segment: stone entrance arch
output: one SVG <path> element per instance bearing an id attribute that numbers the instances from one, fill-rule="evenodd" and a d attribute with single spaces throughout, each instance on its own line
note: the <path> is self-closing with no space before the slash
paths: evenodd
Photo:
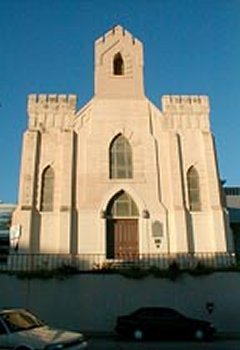
<path id="1" fill-rule="evenodd" d="M 115 194 L 109 202 L 107 208 L 106 242 L 106 255 L 108 259 L 114 259 L 129 260 L 133 259 L 137 257 L 139 253 L 139 243 L 138 222 L 139 212 L 137 207 L 135 203 L 129 194 L 122 190 Z"/>

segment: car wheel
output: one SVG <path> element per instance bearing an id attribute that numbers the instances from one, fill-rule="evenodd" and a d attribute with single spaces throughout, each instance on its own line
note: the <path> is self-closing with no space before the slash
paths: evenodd
<path id="1" fill-rule="evenodd" d="M 135 329 L 133 333 L 133 336 L 135 340 L 142 340 L 144 336 L 144 335 L 143 331 L 139 329 Z"/>
<path id="2" fill-rule="evenodd" d="M 205 339 L 205 334 L 203 330 L 201 329 L 196 329 L 194 333 L 194 336 L 195 340 L 201 341 Z"/>

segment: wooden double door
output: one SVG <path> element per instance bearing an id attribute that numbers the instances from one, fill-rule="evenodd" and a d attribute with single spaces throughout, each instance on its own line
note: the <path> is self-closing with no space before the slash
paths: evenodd
<path id="1" fill-rule="evenodd" d="M 112 259 L 130 260 L 135 259 L 138 255 L 139 251 L 138 228 L 138 219 L 108 219 L 107 222 L 107 258 Z"/>

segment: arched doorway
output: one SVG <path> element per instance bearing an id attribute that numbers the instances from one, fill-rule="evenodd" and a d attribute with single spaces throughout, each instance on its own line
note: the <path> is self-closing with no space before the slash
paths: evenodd
<path id="1" fill-rule="evenodd" d="M 139 251 L 138 218 L 139 214 L 138 209 L 135 203 L 131 197 L 124 191 L 120 191 L 111 199 L 107 207 L 107 217 L 106 248 L 106 252 L 107 258 L 112 259 L 116 259 L 127 260 L 137 258 Z"/>

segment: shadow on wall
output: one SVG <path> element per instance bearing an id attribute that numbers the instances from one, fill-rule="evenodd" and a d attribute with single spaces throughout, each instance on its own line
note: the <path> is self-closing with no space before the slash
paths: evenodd
<path id="1" fill-rule="evenodd" d="M 60 327 L 66 327 L 74 330 L 113 332 L 117 315 L 129 313 L 137 308 L 145 306 L 165 306 L 172 307 L 191 317 L 207 319 L 215 324 L 218 330 L 224 332 L 239 332 L 240 316 L 238 311 L 240 307 L 240 301 L 239 297 L 240 283 L 239 273 L 217 273 L 207 276 L 196 277 L 184 276 L 175 282 L 160 278 L 149 277 L 139 280 L 130 280 L 121 276 L 113 275 L 78 275 L 66 280 L 51 279 L 46 281 L 37 279 L 27 280 L 18 279 L 14 276 L 0 275 L 0 284 L 5 286 L 1 293 L 0 307 L 13 306 L 26 307 L 33 311 L 50 324 Z M 9 291 L 18 290 L 17 295 Z"/>

